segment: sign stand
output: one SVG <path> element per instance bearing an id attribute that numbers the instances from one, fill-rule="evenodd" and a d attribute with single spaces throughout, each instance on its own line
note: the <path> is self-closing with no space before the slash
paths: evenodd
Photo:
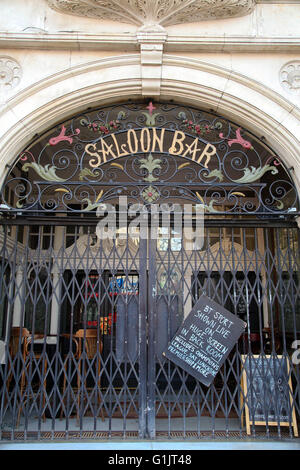
<path id="1" fill-rule="evenodd" d="M 276 355 L 276 357 L 269 355 L 264 356 L 258 355 L 248 356 L 242 355 L 241 397 L 241 407 L 244 407 L 246 430 L 247 435 L 251 435 L 251 425 L 264 426 L 293 426 L 294 436 L 298 438 L 298 430 L 294 405 L 292 399 L 292 385 L 289 370 L 289 365 L 287 356 L 283 361 L 283 356 Z M 269 414 L 268 419 L 261 419 L 261 414 L 257 413 L 259 410 L 259 403 L 260 391 L 255 389 L 253 393 L 249 388 L 249 376 L 247 376 L 247 366 L 249 372 L 249 359 L 253 361 L 252 372 L 252 384 L 255 379 L 259 388 L 259 383 L 263 383 L 263 390 L 265 390 L 265 384 L 269 384 L 269 394 L 276 396 L 275 386 L 280 391 L 282 376 L 284 376 L 286 386 L 288 383 L 288 393 L 289 399 L 285 396 L 287 408 L 290 407 L 291 411 L 288 416 L 278 416 L 278 420 L 272 411 L 268 410 Z M 275 372 L 274 359 L 280 366 L 280 361 L 285 363 L 285 369 L 280 371 L 283 373 L 277 377 L 277 381 L 275 381 Z M 250 415 L 250 411 L 251 399 L 255 408 L 254 417 Z M 262 376 L 259 367 L 263 361 L 265 361 L 264 375 Z M 268 374 L 273 380 L 268 380 Z M 243 413 L 242 420 L 243 422 Z"/>

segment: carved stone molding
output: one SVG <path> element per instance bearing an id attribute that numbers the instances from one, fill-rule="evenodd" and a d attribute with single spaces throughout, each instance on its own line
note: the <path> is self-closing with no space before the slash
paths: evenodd
<path id="1" fill-rule="evenodd" d="M 280 82 L 283 88 L 292 94 L 300 95 L 300 60 L 296 60 L 286 63 L 281 69 L 279 75 Z"/>
<path id="2" fill-rule="evenodd" d="M 13 88 L 19 84 L 22 75 L 22 71 L 21 67 L 17 62 L 17 61 L 10 57 L 6 56 L 0 56 L 0 93 L 3 93 Z"/>
<path id="3" fill-rule="evenodd" d="M 156 28 L 184 23 L 196 22 L 210 19 L 239 17 L 251 13 L 256 4 L 256 0 L 148 0 L 146 1 L 138 0 L 47 0 L 48 5 L 53 9 L 59 12 L 69 14 L 99 19 L 105 19 L 142 26 L 143 28 L 152 30 Z"/>
<path id="4" fill-rule="evenodd" d="M 141 59 L 142 95 L 156 97 L 160 95 L 160 91 L 162 72 L 162 65 L 164 44 L 167 38 L 167 35 L 164 31 L 159 33 L 157 32 L 151 32 L 151 33 L 140 30 L 137 34 L 137 40 L 140 45 Z"/>

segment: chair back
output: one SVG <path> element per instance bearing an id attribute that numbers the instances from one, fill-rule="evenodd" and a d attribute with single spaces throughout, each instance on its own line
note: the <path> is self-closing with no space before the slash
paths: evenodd
<path id="1" fill-rule="evenodd" d="M 82 352 L 82 348 L 81 344 L 83 344 L 84 345 L 87 356 L 88 359 L 92 359 L 97 353 L 98 351 L 101 355 L 103 348 L 103 344 L 98 335 L 97 330 L 91 329 L 83 330 L 85 329 L 81 329 L 76 332 L 75 336 L 81 339 L 79 347 L 79 354 L 80 356 Z"/>
<path id="2" fill-rule="evenodd" d="M 21 346 L 22 348 L 23 346 L 23 354 L 26 354 L 27 350 L 27 341 L 28 341 L 30 337 L 30 333 L 28 329 L 20 327 L 12 327 L 11 332 L 11 334 L 9 346 L 9 351 L 11 358 L 14 358 L 19 351 Z"/>

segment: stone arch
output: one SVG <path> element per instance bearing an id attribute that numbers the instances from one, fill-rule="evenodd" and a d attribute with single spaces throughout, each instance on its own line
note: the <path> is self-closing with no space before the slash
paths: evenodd
<path id="1" fill-rule="evenodd" d="M 243 125 L 258 136 L 262 136 L 274 149 L 289 168 L 293 168 L 295 185 L 300 189 L 300 165 L 298 154 L 300 136 L 299 125 L 299 110 L 291 103 L 277 93 L 260 83 L 233 71 L 195 59 L 165 55 L 163 60 L 160 99 L 172 100 L 204 109 L 210 109 Z M 0 123 L 3 133 L 0 140 L 1 168 L 0 184 L 6 172 L 5 166 L 11 164 L 17 155 L 33 137 L 58 122 L 79 111 L 95 105 L 103 105 L 133 98 L 142 98 L 142 83 L 140 71 L 140 56 L 136 54 L 108 58 L 80 65 L 51 76 L 22 91 L 7 102 L 1 113 Z"/>

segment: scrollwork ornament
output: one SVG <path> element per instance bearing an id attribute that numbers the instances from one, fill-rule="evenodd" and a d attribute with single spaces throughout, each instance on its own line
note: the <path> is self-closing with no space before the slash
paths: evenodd
<path id="1" fill-rule="evenodd" d="M 18 154 L 14 166 L 10 167 L 2 191 L 3 209 L 12 214 L 36 212 L 86 212 L 97 211 L 102 204 L 115 203 L 118 196 L 127 196 L 129 203 L 156 204 L 173 202 L 184 205 L 185 201 L 202 206 L 206 214 L 270 215 L 295 215 L 299 209 L 297 192 L 289 173 L 276 154 L 252 134 L 222 117 L 206 111 L 180 105 L 145 102 L 118 104 L 82 113 L 47 131 Z M 155 126 L 146 124 L 156 113 L 161 120 L 156 119 Z M 102 134 L 101 126 L 108 130 Z M 15 195 L 12 203 L 11 194 Z"/>

